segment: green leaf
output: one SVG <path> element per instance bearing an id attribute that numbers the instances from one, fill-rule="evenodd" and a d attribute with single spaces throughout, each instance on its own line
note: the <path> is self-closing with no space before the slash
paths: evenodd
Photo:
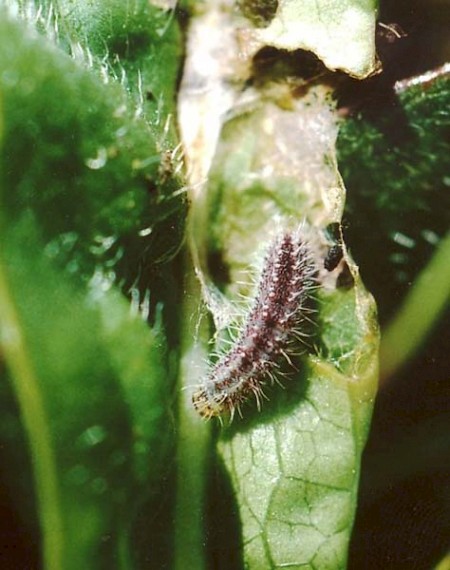
<path id="1" fill-rule="evenodd" d="M 144 116 L 158 141 L 161 150 L 173 151 L 176 146 L 175 109 L 177 80 L 180 60 L 182 54 L 180 30 L 172 12 L 151 5 L 147 0 L 135 0 L 126 3 L 118 1 L 103 3 L 85 1 L 63 0 L 56 4 L 49 2 L 39 2 L 41 21 L 61 21 L 65 24 L 57 32 L 59 43 L 77 58 L 93 66 L 103 77 L 108 76 L 117 80 L 129 91 L 135 102 L 138 114 Z"/>
<path id="2" fill-rule="evenodd" d="M 357 78 L 363 78 L 375 72 L 377 68 L 375 49 L 375 24 L 377 12 L 377 0 L 280 0 L 274 17 L 267 27 L 257 31 L 254 35 L 259 42 L 281 49 L 290 50 L 302 49 L 314 52 L 330 70 L 342 70 Z"/>
<path id="3" fill-rule="evenodd" d="M 45 569 L 134 568 L 134 559 L 141 555 L 128 545 L 142 512 L 151 510 L 173 443 L 169 412 L 176 368 L 176 355 L 174 350 L 176 305 L 169 271 L 161 266 L 176 254 L 182 242 L 186 206 L 178 170 L 163 153 L 162 135 L 164 128 L 151 127 L 136 98 L 111 73 L 106 83 L 98 77 L 99 68 L 73 59 L 1 6 L 0 29 L 0 114 L 1 134 L 0 157 L 0 346 L 2 407 L 0 433 L 8 460 L 3 468 L 24 519 L 31 526 L 36 542 L 41 535 L 43 561 Z M 119 291 L 119 286 L 149 311 L 153 328 L 148 327 Z M 176 66 L 173 59 L 166 69 L 167 93 L 174 91 Z M 23 3 L 24 17 L 32 14 L 31 3 Z M 42 11 L 32 17 L 42 28 Z M 175 144 L 173 129 L 166 144 Z M 49 14 L 48 26 L 55 25 Z M 174 57 L 177 50 L 166 51 Z"/>
<path id="4" fill-rule="evenodd" d="M 221 443 L 220 448 L 236 489 L 244 535 L 245 558 L 250 568 L 268 568 L 289 565 L 308 568 L 345 568 L 346 553 L 355 510 L 360 457 L 367 434 L 373 398 L 373 370 L 364 376 L 360 374 L 356 387 L 349 388 L 348 379 L 331 366 L 311 358 L 307 371 L 307 379 L 297 378 L 293 381 L 304 382 L 302 397 L 286 417 L 272 418 L 271 423 L 257 422 L 247 430 L 238 429 L 232 440 Z M 277 411 L 281 412 L 287 403 L 280 403 Z"/>
<path id="5" fill-rule="evenodd" d="M 345 217 L 349 221 L 345 233 L 355 258 L 360 266 L 367 286 L 376 297 L 382 324 L 392 318 L 414 281 L 432 257 L 435 250 L 448 231 L 450 205 L 448 157 L 450 150 L 449 128 L 450 80 L 442 77 L 430 85 L 412 87 L 398 94 L 393 105 L 392 96 L 378 98 L 365 114 L 359 113 L 342 123 L 337 144 L 339 164 L 348 192 Z"/>
<path id="6" fill-rule="evenodd" d="M 285 391 L 276 385 L 269 389 L 261 413 L 253 406 L 243 407 L 243 418 L 235 418 L 233 424 L 219 432 L 217 470 L 210 524 L 212 528 L 230 519 L 230 505 L 223 505 L 218 498 L 228 479 L 238 516 L 243 563 L 247 568 L 340 568 L 345 567 L 348 545 L 355 512 L 361 454 L 367 437 L 377 380 L 378 331 L 373 300 L 361 285 L 355 265 L 345 254 L 355 283 L 343 287 L 336 283 L 321 290 L 318 308 L 318 351 L 310 351 L 300 372 L 285 383 Z M 293 99 L 288 109 L 278 106 L 272 101 L 261 101 L 224 125 L 204 196 L 193 204 L 191 229 L 193 241 L 199 245 L 199 270 L 203 276 L 204 297 L 213 315 L 219 334 L 233 321 L 233 307 L 242 293 L 248 295 L 251 287 L 239 285 L 242 281 L 249 282 L 249 267 L 258 263 L 272 237 L 285 228 L 296 228 L 304 219 L 320 231 L 341 219 L 344 195 L 335 160 L 336 119 L 324 88 L 315 88 L 305 98 Z M 202 429 L 186 411 L 186 427 L 181 436 L 185 446 L 198 441 Z M 219 558 L 217 567 L 227 568 L 229 558 L 220 559 L 227 533 L 219 534 L 211 548 Z M 237 540 L 228 547 L 239 560 L 240 546 Z M 205 342 L 204 330 L 198 341 Z M 189 380 L 198 383 L 197 375 Z"/>
<path id="7" fill-rule="evenodd" d="M 138 317 L 131 316 L 125 300 L 111 292 L 101 299 L 100 305 L 59 271 L 55 271 L 42 253 L 35 225 L 28 217 L 11 229 L 2 224 L 1 239 L 3 244 L 0 263 L 0 347 L 6 366 L 3 376 L 2 393 L 2 438 L 8 449 L 10 469 L 23 464 L 26 451 L 21 447 L 20 422 L 23 426 L 30 455 L 34 482 L 31 486 L 28 478 L 9 481 L 16 487 L 21 485 L 21 504 L 28 509 L 32 503 L 30 493 L 34 487 L 36 494 L 36 508 L 43 539 L 44 567 L 51 570 L 107 567 L 119 559 L 119 568 L 128 568 L 127 536 L 137 508 L 143 499 L 145 486 L 161 476 L 170 443 L 170 434 L 165 430 L 170 386 L 164 337 L 156 331 L 150 331 Z M 6 377 L 10 382 L 20 415 L 16 415 L 11 397 L 4 383 Z M 104 535 L 111 540 L 100 549 Z M 10 440 L 11 424 L 16 426 Z"/>
<path id="8" fill-rule="evenodd" d="M 176 253 L 182 240 L 185 203 L 182 194 L 176 192 L 180 186 L 180 180 L 175 171 L 167 170 L 155 133 L 142 117 L 137 116 L 134 103 L 118 83 L 103 84 L 94 74 L 73 62 L 71 58 L 34 33 L 28 26 L 13 21 L 3 14 L 0 24 L 0 62 L 3 72 L 0 81 L 4 112 L 3 172 L 5 192 L 4 205 L 11 219 L 19 218 L 24 208 L 32 208 L 39 220 L 47 252 L 71 272 L 90 280 L 99 267 L 127 288 L 134 282 L 142 266 L 165 261 Z"/>

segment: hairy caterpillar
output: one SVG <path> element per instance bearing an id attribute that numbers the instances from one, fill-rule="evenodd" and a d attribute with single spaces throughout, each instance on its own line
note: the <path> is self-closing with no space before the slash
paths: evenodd
<path id="1" fill-rule="evenodd" d="M 311 296 L 317 285 L 318 268 L 312 246 L 306 234 L 301 230 L 293 232 L 287 232 L 276 239 L 267 252 L 255 298 L 242 329 L 231 349 L 220 357 L 216 364 L 212 366 L 201 387 L 194 394 L 192 400 L 195 408 L 201 416 L 207 419 L 227 413 L 233 415 L 243 402 L 253 395 L 260 406 L 264 385 L 275 381 L 280 362 L 284 359 L 292 365 L 291 358 L 299 349 L 299 343 L 304 342 L 306 323 L 311 320 Z"/>

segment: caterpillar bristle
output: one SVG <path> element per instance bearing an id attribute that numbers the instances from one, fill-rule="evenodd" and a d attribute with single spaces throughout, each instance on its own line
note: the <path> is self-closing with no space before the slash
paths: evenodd
<path id="1" fill-rule="evenodd" d="M 307 350 L 312 328 L 316 326 L 314 316 L 318 310 L 312 305 L 315 294 L 320 285 L 317 278 L 319 270 L 313 246 L 309 241 L 307 233 L 298 230 L 280 235 L 269 248 L 265 257 L 254 300 L 242 325 L 237 327 L 233 323 L 229 328 L 230 339 L 220 341 L 230 346 L 227 351 L 219 355 L 217 362 L 212 366 L 200 389 L 193 396 L 193 404 L 198 413 L 206 419 L 228 414 L 232 420 L 236 412 L 241 416 L 241 407 L 253 394 L 259 411 L 263 401 L 268 399 L 263 386 L 282 383 L 280 379 L 299 371 L 294 359 Z"/>

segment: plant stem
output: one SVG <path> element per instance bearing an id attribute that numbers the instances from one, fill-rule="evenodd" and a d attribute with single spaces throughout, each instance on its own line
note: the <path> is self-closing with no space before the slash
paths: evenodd
<path id="1" fill-rule="evenodd" d="M 435 566 L 434 570 L 450 570 L 450 553 L 449 553 Z"/>
<path id="2" fill-rule="evenodd" d="M 429 263 L 421 273 L 408 295 L 402 307 L 382 337 L 380 356 L 381 356 L 381 382 L 385 381 L 395 373 L 401 366 L 405 364 L 423 342 L 435 324 L 437 319 L 448 303 L 450 298 L 450 232 L 441 242 L 439 248 Z"/>
<path id="3" fill-rule="evenodd" d="M 175 516 L 175 548 L 173 569 L 178 570 L 192 569 L 199 570 L 206 568 L 205 553 L 205 527 L 204 520 L 207 477 L 209 473 L 209 465 L 211 438 L 210 427 L 196 413 L 191 403 L 192 389 L 204 372 L 207 354 L 205 349 L 208 332 L 205 318 L 201 322 L 198 315 L 201 304 L 200 286 L 193 270 L 188 269 L 184 292 L 182 342 L 182 357 L 180 367 L 180 374 L 182 389 L 179 400 L 179 431 L 177 457 L 177 480 Z"/>

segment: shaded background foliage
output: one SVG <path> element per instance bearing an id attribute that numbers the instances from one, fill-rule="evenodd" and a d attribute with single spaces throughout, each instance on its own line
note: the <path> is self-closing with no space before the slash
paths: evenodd
<path id="1" fill-rule="evenodd" d="M 435 119 L 418 135 L 418 128 L 411 130 L 408 119 L 417 125 L 420 120 L 420 105 L 407 117 L 393 89 L 394 82 L 442 65 L 449 57 L 450 2 L 386 1 L 380 3 L 380 22 L 398 23 L 407 35 L 392 43 L 378 42 L 385 70 L 383 74 L 360 84 L 346 85 L 340 103 L 350 108 L 355 117 L 343 129 L 339 146 L 341 153 L 340 167 L 348 191 L 346 213 L 344 217 L 346 239 L 368 287 L 375 294 L 382 323 L 386 324 L 395 312 L 415 278 L 430 258 L 449 227 L 450 217 L 448 150 L 450 135 L 450 120 L 447 101 L 434 109 Z M 425 344 L 411 362 L 381 387 L 375 406 L 370 437 L 364 453 L 357 515 L 350 552 L 349 569 L 411 569 L 424 570 L 434 567 L 448 550 L 450 539 L 450 491 L 449 484 L 450 444 L 449 438 L 450 370 L 448 352 L 450 312 L 447 308 Z M 344 146 L 353 129 L 364 137 L 370 130 L 381 141 L 376 154 L 363 159 L 364 149 L 359 153 Z M 410 238 L 409 248 L 400 246 L 395 239 L 397 231 Z M 427 230 L 434 232 L 435 240 L 426 241 Z M 374 189 L 381 182 L 384 188 Z M 422 109 L 428 108 L 424 99 Z"/>

